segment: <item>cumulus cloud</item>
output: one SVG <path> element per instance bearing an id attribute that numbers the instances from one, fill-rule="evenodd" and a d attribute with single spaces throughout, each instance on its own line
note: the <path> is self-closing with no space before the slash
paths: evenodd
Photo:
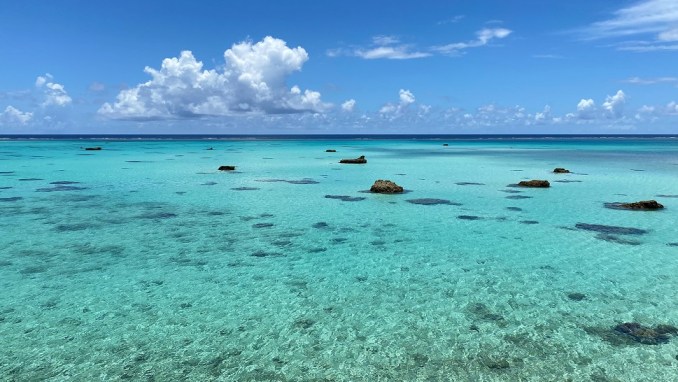
<path id="1" fill-rule="evenodd" d="M 389 103 L 380 108 L 379 112 L 382 114 L 399 114 L 403 112 L 409 105 L 415 102 L 415 98 L 412 92 L 404 89 L 399 89 L 399 103 L 397 104 Z"/>
<path id="2" fill-rule="evenodd" d="M 203 63 L 197 60 L 190 51 L 184 51 L 177 57 L 164 59 L 159 70 L 147 66 L 144 71 L 151 76 L 151 80 L 119 93 L 115 102 L 102 105 L 98 113 L 111 118 L 140 120 L 153 119 L 192 118 L 204 116 L 220 116 L 247 113 L 278 114 L 308 112 L 323 112 L 332 105 L 322 102 L 320 93 L 312 90 L 302 90 L 297 86 L 288 88 L 286 82 L 288 76 L 294 72 L 299 71 L 308 59 L 308 53 L 301 47 L 289 48 L 285 41 L 268 36 L 256 44 L 248 41 L 235 44 L 224 52 L 225 64 L 223 70 L 203 69 Z"/>
<path id="3" fill-rule="evenodd" d="M 4 124 L 17 124 L 24 125 L 30 121 L 33 117 L 33 113 L 29 112 L 23 112 L 17 109 L 12 106 L 7 106 L 4 111 L 0 115 L 0 122 Z"/>
<path id="4" fill-rule="evenodd" d="M 592 40 L 608 38 L 622 40 L 616 45 L 617 49 L 641 52 L 647 51 L 670 50 L 678 50 L 678 3 L 674 0 L 645 0 L 637 1 L 628 7 L 617 9 L 609 19 L 597 22 L 579 31 L 583 38 Z"/>
<path id="5" fill-rule="evenodd" d="M 400 88 L 399 93 L 400 104 L 405 106 L 415 102 L 415 98 L 412 92 L 408 90 L 401 89 Z"/>
<path id="6" fill-rule="evenodd" d="M 622 90 L 618 90 L 616 94 L 612 96 L 607 96 L 605 101 L 602 106 L 606 116 L 609 118 L 619 118 L 623 116 L 624 106 L 626 102 L 626 98 L 625 94 Z"/>
<path id="7" fill-rule="evenodd" d="M 72 99 L 67 93 L 63 85 L 53 81 L 53 76 L 49 73 L 42 76 L 38 76 L 35 82 L 35 86 L 43 92 L 45 100 L 43 101 L 42 106 L 48 106 L 52 105 L 59 106 L 65 106 L 71 103 Z"/>
<path id="8" fill-rule="evenodd" d="M 591 119 L 595 118 L 596 107 L 593 99 L 581 99 L 577 106 L 577 114 L 580 119 Z"/>
<path id="9" fill-rule="evenodd" d="M 551 107 L 548 105 L 546 105 L 543 110 L 542 112 L 538 112 L 536 113 L 534 118 L 535 122 L 539 123 L 543 123 L 547 121 L 551 118 Z"/>
<path id="10" fill-rule="evenodd" d="M 341 105 L 342 110 L 347 112 L 351 112 L 354 110 L 356 103 L 357 102 L 353 99 L 350 99 L 346 101 Z"/>

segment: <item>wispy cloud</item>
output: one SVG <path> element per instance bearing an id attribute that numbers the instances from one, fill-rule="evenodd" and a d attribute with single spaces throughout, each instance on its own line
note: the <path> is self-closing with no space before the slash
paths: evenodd
<path id="1" fill-rule="evenodd" d="M 619 9 L 612 14 L 611 18 L 594 23 L 577 31 L 584 40 L 612 39 L 621 40 L 614 46 L 620 50 L 641 52 L 670 50 L 678 50 L 678 0 L 642 0 L 624 8 Z"/>
<path id="2" fill-rule="evenodd" d="M 678 77 L 667 77 L 647 78 L 633 77 L 628 79 L 622 81 L 622 82 L 639 85 L 651 85 L 665 83 L 674 84 L 678 84 Z"/>
<path id="3" fill-rule="evenodd" d="M 502 39 L 510 35 L 512 31 L 505 28 L 485 28 L 476 32 L 476 39 L 465 42 L 459 42 L 433 47 L 433 50 L 442 54 L 449 55 L 455 55 L 469 48 L 474 48 L 486 45 L 496 39 Z"/>
<path id="4" fill-rule="evenodd" d="M 542 59 L 564 59 L 565 57 L 561 55 L 553 54 L 536 54 L 532 55 L 533 58 Z"/>
<path id="5" fill-rule="evenodd" d="M 487 45 L 493 40 L 505 38 L 511 34 L 511 30 L 504 28 L 484 28 L 476 32 L 476 38 L 472 40 L 447 44 L 438 46 L 432 46 L 425 48 L 418 48 L 413 44 L 408 44 L 402 43 L 400 39 L 395 36 L 382 35 L 373 37 L 370 45 L 366 47 L 358 47 L 330 49 L 326 53 L 329 57 L 350 56 L 366 59 L 410 59 L 423 58 L 435 55 L 459 55 L 468 48 L 475 48 Z"/>
<path id="6" fill-rule="evenodd" d="M 454 24 L 459 22 L 466 17 L 465 16 L 465 15 L 456 15 L 450 18 L 437 22 L 437 25 L 439 25 Z"/>
<path id="7" fill-rule="evenodd" d="M 431 55 L 430 53 L 415 51 L 411 51 L 411 47 L 407 45 L 402 45 L 398 46 L 382 46 L 364 50 L 362 49 L 358 49 L 353 52 L 355 56 L 365 59 L 411 59 L 427 57 Z"/>

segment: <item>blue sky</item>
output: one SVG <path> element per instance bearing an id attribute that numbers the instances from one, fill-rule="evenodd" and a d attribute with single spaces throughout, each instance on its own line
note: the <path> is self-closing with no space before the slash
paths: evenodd
<path id="1" fill-rule="evenodd" d="M 678 1 L 672 0 L 594 1 L 495 0 L 435 1 L 219 1 L 5 1 L 0 1 L 0 45 L 3 51 L 0 67 L 0 134 L 61 133 L 212 133 L 217 134 L 294 133 L 440 133 L 451 134 L 506 133 L 678 133 Z"/>

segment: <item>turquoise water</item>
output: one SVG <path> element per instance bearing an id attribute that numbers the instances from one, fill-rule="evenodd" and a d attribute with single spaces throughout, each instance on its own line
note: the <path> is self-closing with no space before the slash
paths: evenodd
<path id="1" fill-rule="evenodd" d="M 641 343 L 612 329 L 623 322 L 635 322 L 648 327 L 678 324 L 678 141 L 674 139 L 558 139 L 381 140 L 361 139 L 329 140 L 0 140 L 0 381 L 177 380 L 212 381 L 675 381 L 678 374 L 678 336 L 669 334 L 660 344 Z M 604 208 L 604 203 L 656 199 L 666 207 L 663 211 L 627 211 Z M 376 179 L 391 179 L 408 190 L 399 196 L 364 193 Z M 525 189 L 508 186 L 525 179 L 551 180 L 550 189 Z M 643 229 L 641 234 L 590 231 L 585 224 Z M 339 159 L 366 155 L 367 165 L 339 165 Z M 445 199 L 449 204 L 426 205 L 409 203 L 414 199 Z M 219 165 L 237 165 L 237 172 L 217 172 Z M 572 174 L 551 174 L 554 167 L 567 167 Z M 84 151 L 82 147 L 99 145 L 102 151 Z"/>

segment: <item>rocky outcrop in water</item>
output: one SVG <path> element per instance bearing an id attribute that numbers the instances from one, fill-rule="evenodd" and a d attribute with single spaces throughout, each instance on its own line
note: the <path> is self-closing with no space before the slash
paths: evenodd
<path id="1" fill-rule="evenodd" d="M 360 156 L 360 157 L 353 159 L 341 159 L 339 163 L 346 164 L 363 164 L 367 163 L 367 159 L 366 161 L 365 156 Z"/>
<path id="2" fill-rule="evenodd" d="M 378 179 L 380 180 L 375 181 L 373 185 L 371 186 L 370 191 L 374 193 L 388 193 L 386 194 L 400 193 L 404 192 L 404 188 L 389 180 L 384 180 Z"/>
<path id="3" fill-rule="evenodd" d="M 517 185 L 521 187 L 542 188 L 546 188 L 550 187 L 550 183 L 546 180 L 531 180 L 527 181 L 520 181 Z"/>
<path id="4" fill-rule="evenodd" d="M 336 150 L 334 149 L 328 149 L 326 150 L 325 151 L 325 152 L 332 153 L 336 152 Z"/>
<path id="5" fill-rule="evenodd" d="M 662 209 L 665 207 L 659 203 L 655 200 L 645 200 L 647 201 L 642 201 L 627 203 L 609 203 L 605 205 L 609 208 L 623 209 L 636 210 L 655 210 Z"/>
<path id="6" fill-rule="evenodd" d="M 553 171 L 553 173 L 570 173 L 570 170 L 568 170 L 564 168 L 555 168 Z"/>
<path id="7" fill-rule="evenodd" d="M 219 171 L 234 171 L 236 168 L 236 166 L 228 165 L 223 165 L 218 168 Z"/>
<path id="8" fill-rule="evenodd" d="M 98 151 L 102 150 L 102 147 L 97 146 L 95 147 L 86 147 L 85 150 L 88 151 Z"/>

